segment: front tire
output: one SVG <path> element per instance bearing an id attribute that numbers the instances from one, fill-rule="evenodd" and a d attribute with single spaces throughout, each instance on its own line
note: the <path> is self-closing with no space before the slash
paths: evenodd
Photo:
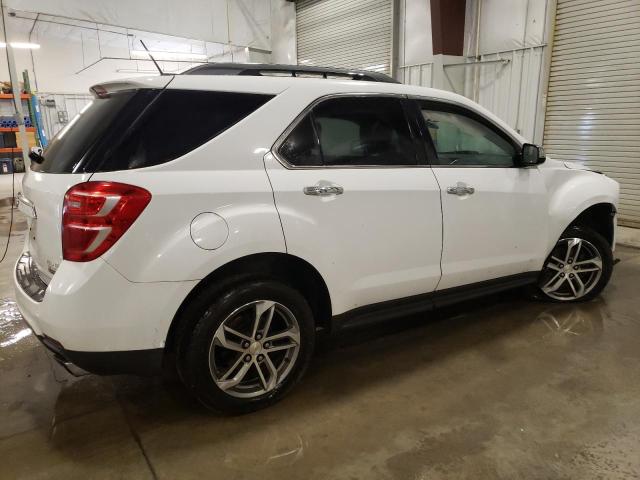
<path id="1" fill-rule="evenodd" d="M 600 294 L 609 281 L 613 270 L 613 257 L 611 247 L 607 241 L 598 233 L 590 229 L 579 227 L 570 227 L 563 234 L 547 259 L 539 279 L 537 291 L 540 298 L 556 302 L 574 302 L 590 300 Z"/>
<path id="2" fill-rule="evenodd" d="M 304 297 L 296 290 L 282 283 L 272 280 L 261 280 L 243 283 L 219 292 L 205 290 L 184 313 L 195 323 L 192 330 L 185 333 L 178 352 L 178 369 L 185 386 L 207 407 L 218 412 L 235 414 L 249 412 L 271 405 L 281 398 L 300 380 L 310 361 L 314 347 L 315 333 L 313 314 Z"/>

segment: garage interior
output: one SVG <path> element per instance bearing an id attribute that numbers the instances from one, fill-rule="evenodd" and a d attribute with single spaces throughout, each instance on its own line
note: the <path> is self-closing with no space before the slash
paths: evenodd
<path id="1" fill-rule="evenodd" d="M 640 298 L 636 282 L 640 277 L 640 0 L 215 0 L 151 1 L 2 0 L 3 23 L 0 33 L 0 247 L 7 247 L 0 263 L 0 478 L 183 478 L 260 479 L 283 478 L 334 479 L 520 478 L 623 479 L 640 477 L 640 349 Z M 88 89 L 99 82 L 158 74 L 146 46 L 164 73 L 177 73 L 207 62 L 270 63 L 363 69 L 387 74 L 403 83 L 453 91 L 481 104 L 559 161 L 577 161 L 620 182 L 615 270 L 610 284 L 600 297 L 584 304 L 550 304 L 526 300 L 519 290 L 347 333 L 323 341 L 302 384 L 279 404 L 248 415 L 231 417 L 212 414 L 193 402 L 177 383 L 161 378 L 73 376 L 56 364 L 23 321 L 16 305 L 11 275 L 28 231 L 27 219 L 14 205 L 25 167 L 25 150 L 44 146 L 92 100 Z M 26 122 L 20 126 L 13 116 L 16 96 Z M 179 118 L 169 120 L 166 131 L 181 127 Z M 20 79 L 20 92 L 13 91 L 11 77 Z"/>

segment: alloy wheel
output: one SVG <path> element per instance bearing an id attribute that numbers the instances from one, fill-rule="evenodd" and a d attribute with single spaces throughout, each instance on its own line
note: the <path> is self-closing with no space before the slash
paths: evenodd
<path id="1" fill-rule="evenodd" d="M 585 296 L 596 286 L 602 274 L 602 258 L 596 247 L 588 241 L 580 238 L 565 238 L 560 240 L 552 252 L 544 268 L 539 286 L 546 295 L 556 300 L 565 301 L 575 300 Z"/>
<path id="2" fill-rule="evenodd" d="M 226 317 L 216 330 L 209 348 L 209 368 L 213 379 L 218 387 L 229 395 L 240 398 L 251 398 L 263 395 L 275 389 L 290 374 L 298 355 L 300 347 L 300 329 L 296 318 L 288 308 L 278 302 L 266 300 L 258 300 L 239 307 Z"/>

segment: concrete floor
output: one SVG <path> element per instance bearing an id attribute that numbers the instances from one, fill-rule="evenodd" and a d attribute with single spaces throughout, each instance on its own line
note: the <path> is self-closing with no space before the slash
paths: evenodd
<path id="1" fill-rule="evenodd" d="M 181 388 L 153 378 L 87 376 L 75 379 L 52 363 L 45 351 L 22 322 L 15 306 L 9 276 L 25 232 L 25 221 L 18 214 L 8 256 L 0 268 L 0 479 L 36 478 L 95 479 L 128 478 L 268 479 L 275 478 L 334 479 L 528 478 L 615 479 L 640 477 L 640 296 L 640 250 L 620 247 L 616 254 L 621 260 L 603 297 L 578 306 L 531 303 L 514 294 L 496 296 L 420 318 L 409 318 L 384 326 L 343 335 L 320 351 L 304 381 L 282 402 L 269 409 L 241 417 L 220 417 L 208 413 L 188 399 Z M 7 205 L 0 209 L 0 239 L 6 239 Z"/>

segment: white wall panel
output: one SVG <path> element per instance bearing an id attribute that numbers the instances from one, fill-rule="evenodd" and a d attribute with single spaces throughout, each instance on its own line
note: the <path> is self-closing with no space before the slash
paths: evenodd
<path id="1" fill-rule="evenodd" d="M 233 0 L 228 2 L 229 8 L 229 42 L 235 45 L 242 45 L 267 50 L 271 50 L 271 7 L 269 1 L 261 0 Z"/>
<path id="2" fill-rule="evenodd" d="M 214 22 L 208 25 L 209 32 L 217 32 L 221 17 L 224 28 L 222 33 L 210 38 L 220 38 L 221 42 L 206 41 L 208 37 L 196 28 L 188 30 L 188 38 L 156 32 L 163 27 L 170 31 L 179 31 L 169 25 L 139 23 L 137 17 L 140 8 L 150 2 L 144 0 L 131 2 L 131 8 L 123 7 L 124 11 L 112 12 L 113 6 L 122 3 L 118 0 L 111 2 L 84 1 L 80 9 L 74 0 L 62 2 L 10 0 L 6 3 L 15 8 L 16 17 L 6 16 L 9 40 L 40 43 L 41 48 L 32 52 L 25 50 L 15 50 L 17 71 L 28 70 L 33 87 L 43 91 L 62 93 L 86 93 L 91 85 L 104 81 L 158 73 L 149 60 L 132 60 L 129 53 L 132 49 L 143 50 L 139 40 L 143 39 L 151 50 L 205 54 L 210 62 L 274 61 L 271 53 L 273 44 L 275 61 L 286 63 L 295 63 L 295 5 L 285 0 L 229 0 L 230 30 L 227 30 L 227 16 L 226 0 L 207 1 L 206 6 L 200 13 L 206 18 L 210 9 L 216 9 Z M 177 25 L 196 14 L 201 4 L 186 0 L 173 3 L 182 7 Z M 164 72 L 178 72 L 197 64 L 188 62 L 160 62 Z M 173 14 L 171 9 L 160 9 L 162 2 L 156 4 L 149 14 L 168 18 Z M 0 61 L 0 80 L 9 80 L 6 62 Z M 73 18 L 51 15 L 51 11 L 81 17 Z M 145 25 L 154 31 L 134 28 L 130 25 Z M 272 35 L 272 22 L 278 33 Z M 109 22 L 122 22 L 117 27 Z"/>
<path id="3" fill-rule="evenodd" d="M 427 64 L 419 64 L 406 66 L 399 69 L 399 78 L 402 83 L 410 85 L 429 87 L 433 87 L 433 74 L 434 66 L 431 62 Z"/>
<path id="4" fill-rule="evenodd" d="M 542 88 L 544 59 L 546 54 L 545 25 L 548 21 L 551 0 L 483 0 L 479 1 L 468 1 L 465 18 L 465 56 L 470 63 L 479 60 L 483 62 L 504 59 L 506 63 L 482 63 L 477 66 L 466 67 L 464 89 L 459 92 L 478 102 L 503 119 L 524 136 L 534 142 L 541 142 L 543 117 L 541 92 Z M 476 43 L 479 37 L 479 57 L 475 59 Z"/>
<path id="5" fill-rule="evenodd" d="M 543 47 L 537 47 L 496 54 L 482 55 L 481 61 L 504 59 L 509 63 L 491 63 L 480 66 L 480 78 L 478 102 L 504 120 L 526 138 L 533 140 L 536 126 L 536 114 L 541 76 L 540 72 L 542 63 Z M 471 72 L 474 67 L 468 67 Z"/>
<path id="6" fill-rule="evenodd" d="M 475 36 L 478 10 L 480 10 L 480 50 L 480 54 L 486 54 L 504 51 L 509 51 L 528 46 L 537 46 L 543 44 L 547 0 L 484 0 L 480 1 L 468 1 L 465 30 L 467 37 L 465 43 L 465 55 L 475 55 Z"/>
<path id="7" fill-rule="evenodd" d="M 226 0 L 184 0 L 177 2 L 172 0 L 39 0 L 3 0 L 5 6 L 23 11 L 42 13 L 69 18 L 154 32 L 183 37 L 200 39 L 215 42 L 228 42 L 229 38 L 227 29 Z M 232 0 L 234 9 L 251 8 L 259 7 L 260 0 Z M 240 20 L 243 16 L 236 16 Z"/>
<path id="8" fill-rule="evenodd" d="M 272 52 L 271 57 L 271 62 L 279 64 L 297 64 L 296 37 L 296 28 L 295 3 L 284 0 L 271 0 L 271 15 L 272 29 L 271 48 Z"/>
<path id="9" fill-rule="evenodd" d="M 399 52 L 399 65 L 412 65 L 428 63 L 432 61 L 433 53 L 430 2 L 425 0 L 402 0 L 400 3 L 399 14 L 399 40 L 398 44 Z"/>

